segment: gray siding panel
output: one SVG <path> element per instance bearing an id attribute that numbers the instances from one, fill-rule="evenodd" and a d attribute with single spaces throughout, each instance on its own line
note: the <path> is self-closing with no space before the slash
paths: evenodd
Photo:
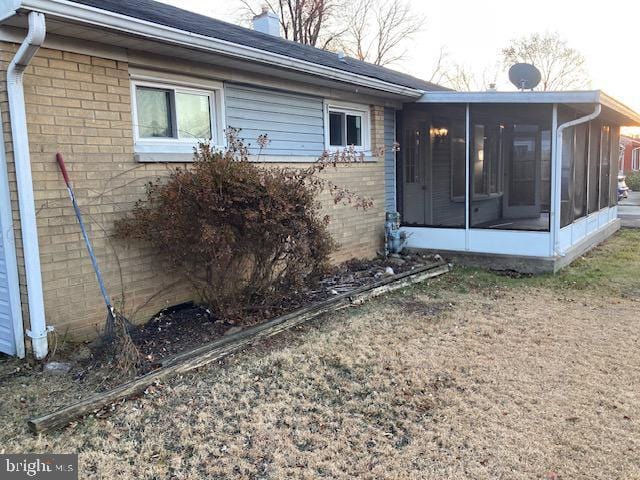
<path id="1" fill-rule="evenodd" d="M 241 129 L 240 137 L 252 146 L 251 153 L 256 153 L 256 141 L 259 135 L 266 134 L 270 140 L 269 146 L 261 153 L 268 155 L 299 156 L 320 156 L 324 150 L 324 128 L 323 99 L 315 97 L 238 85 L 226 85 L 225 90 L 226 122 L 227 126 Z"/>
<path id="2" fill-rule="evenodd" d="M 396 200 L 396 171 L 395 152 L 393 146 L 396 140 L 395 131 L 396 127 L 395 110 L 391 108 L 385 108 L 384 113 L 384 134 L 385 156 L 384 160 L 385 180 L 385 205 L 386 211 L 393 212 L 397 211 Z"/>
<path id="3" fill-rule="evenodd" d="M 4 234 L 5 230 L 0 218 L 0 351 L 12 355 L 16 355 L 16 349 L 13 331 L 13 319 L 11 310 L 11 306 L 9 290 L 9 281 L 7 273 L 7 265 L 5 259 L 5 247 L 4 242 L 5 236 Z"/>

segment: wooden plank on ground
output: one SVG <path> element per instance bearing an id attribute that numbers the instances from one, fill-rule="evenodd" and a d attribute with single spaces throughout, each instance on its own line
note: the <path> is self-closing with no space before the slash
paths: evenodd
<path id="1" fill-rule="evenodd" d="M 46 415 L 28 420 L 28 426 L 32 432 L 37 433 L 64 427 L 74 420 L 117 401 L 137 395 L 143 391 L 154 382 L 207 365 L 260 340 L 273 336 L 326 313 L 336 311 L 354 305 L 359 305 L 370 299 L 449 272 L 449 266 L 441 262 L 431 264 L 397 275 L 389 277 L 375 283 L 329 299 L 255 326 L 229 336 L 167 359 L 160 368 L 108 391 L 100 393 Z"/>

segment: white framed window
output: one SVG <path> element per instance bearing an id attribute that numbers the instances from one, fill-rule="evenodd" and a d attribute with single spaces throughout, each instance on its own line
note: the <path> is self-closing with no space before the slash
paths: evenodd
<path id="1" fill-rule="evenodd" d="M 223 92 L 222 85 L 216 82 L 198 83 L 172 79 L 163 80 L 151 77 L 139 76 L 131 80 L 132 115 L 135 149 L 136 153 L 175 154 L 191 154 L 198 142 L 206 141 L 215 146 L 224 145 L 224 137 L 222 113 Z"/>
<path id="2" fill-rule="evenodd" d="M 637 171 L 640 170 L 640 148 L 634 148 L 632 151 L 632 163 L 631 167 L 633 171 Z"/>
<path id="3" fill-rule="evenodd" d="M 332 151 L 340 150 L 349 147 L 353 147 L 360 152 L 367 152 L 370 148 L 370 113 L 369 106 L 358 104 L 332 103 L 325 103 L 325 146 L 327 150 Z"/>

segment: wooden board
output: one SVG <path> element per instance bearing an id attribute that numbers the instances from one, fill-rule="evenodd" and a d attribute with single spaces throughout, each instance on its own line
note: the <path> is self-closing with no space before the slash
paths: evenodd
<path id="1" fill-rule="evenodd" d="M 326 313 L 336 311 L 354 305 L 359 305 L 370 299 L 449 272 L 449 265 L 442 263 L 434 263 L 402 274 L 389 277 L 375 283 L 329 299 L 255 326 L 167 359 L 160 368 L 106 392 L 100 393 L 46 415 L 28 420 L 28 426 L 32 432 L 37 433 L 64 427 L 74 420 L 117 401 L 137 395 L 155 382 L 176 374 L 184 373 L 209 364 L 258 341 L 278 334 Z"/>

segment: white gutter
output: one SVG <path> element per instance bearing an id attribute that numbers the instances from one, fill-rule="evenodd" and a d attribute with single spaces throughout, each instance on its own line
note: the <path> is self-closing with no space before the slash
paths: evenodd
<path id="1" fill-rule="evenodd" d="M 6 9 L 13 10 L 28 9 L 71 21 L 123 32 L 152 40 L 181 46 L 192 49 L 197 49 L 305 73 L 412 98 L 420 98 L 424 92 L 421 90 L 334 68 L 236 43 L 189 32 L 93 7 L 64 0 L 4 0 Z M 0 12 L 0 17 L 6 13 Z M 0 0 L 0 7 L 4 1 Z"/>
<path id="2" fill-rule="evenodd" d="M 7 70 L 7 88 L 13 147 L 13 156 L 15 165 L 25 266 L 30 320 L 30 329 L 27 334 L 32 340 L 32 346 L 35 359 L 44 359 L 48 353 L 47 328 L 45 318 L 36 215 L 31 168 L 23 83 L 24 71 L 44 41 L 46 31 L 45 18 L 42 13 L 30 12 L 28 16 L 28 32 Z"/>
<path id="3" fill-rule="evenodd" d="M 563 133 L 567 128 L 574 127 L 581 124 L 589 122 L 599 116 L 602 110 L 602 105 L 598 103 L 595 107 L 594 111 L 590 114 L 562 124 L 557 127 L 556 136 L 555 160 L 556 162 L 554 178 L 554 190 L 556 194 L 553 211 L 554 211 L 553 224 L 552 228 L 554 239 L 553 238 L 554 251 L 556 255 L 562 255 L 559 243 L 561 219 L 561 190 L 563 141 Z"/>

